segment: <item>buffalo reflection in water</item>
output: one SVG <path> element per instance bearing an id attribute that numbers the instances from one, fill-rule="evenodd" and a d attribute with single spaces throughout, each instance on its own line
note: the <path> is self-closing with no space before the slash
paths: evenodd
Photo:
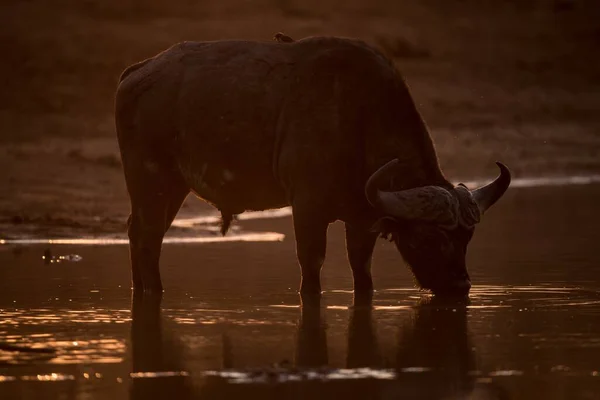
<path id="1" fill-rule="evenodd" d="M 473 393 L 476 377 L 471 373 L 477 369 L 467 326 L 467 304 L 462 302 L 433 299 L 419 301 L 410 319 L 400 328 L 396 351 L 388 355 L 379 345 L 372 305 L 356 304 L 350 310 L 347 337 L 346 368 L 367 368 L 371 371 L 393 371 L 396 375 L 391 379 L 358 378 L 353 379 L 327 379 L 338 370 L 328 367 L 329 362 L 324 308 L 317 304 L 305 305 L 300 310 L 296 340 L 295 358 L 290 366 L 267 367 L 263 371 L 235 369 L 235 343 L 231 343 L 227 335 L 223 336 L 223 366 L 230 371 L 237 371 L 248 378 L 243 382 L 231 383 L 227 377 L 214 376 L 200 379 L 200 384 L 192 385 L 192 378 L 186 375 L 132 379 L 130 394 L 133 399 L 172 398 L 183 399 L 200 398 L 247 399 L 362 398 L 392 398 L 407 397 L 421 399 L 462 398 Z M 141 373 L 160 371 L 184 371 L 185 347 L 163 327 L 160 309 L 160 297 L 136 297 L 133 302 L 132 347 L 134 376 L 145 376 Z M 505 398 L 504 394 L 486 391 L 481 398 L 490 399 Z M 319 375 L 318 379 L 305 379 L 311 371 Z M 296 380 L 288 378 L 295 375 Z"/>
<path id="2" fill-rule="evenodd" d="M 168 371 L 179 372 L 183 371 L 184 347 L 170 332 L 163 328 L 163 319 L 160 307 L 162 296 L 158 295 L 152 296 L 134 295 L 132 305 L 131 343 L 132 361 L 132 377 L 130 389 L 130 399 L 189 399 L 194 398 L 190 378 L 184 375 L 174 376 L 161 376 L 154 373 Z"/>

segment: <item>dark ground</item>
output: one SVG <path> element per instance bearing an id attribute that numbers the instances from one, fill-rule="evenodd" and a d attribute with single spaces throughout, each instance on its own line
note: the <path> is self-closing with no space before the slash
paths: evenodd
<path id="1" fill-rule="evenodd" d="M 0 171 L 0 237 L 49 232 L 67 234 L 122 231 L 128 208 L 113 124 L 113 96 L 118 76 L 127 65 L 150 56 L 179 41 L 242 38 L 268 41 L 279 30 L 295 38 L 316 35 L 356 36 L 382 48 L 401 68 L 435 139 L 442 167 L 450 178 L 468 178 L 494 175 L 493 161 L 500 158 L 519 176 L 559 175 L 600 172 L 600 58 L 596 47 L 600 39 L 600 5 L 595 1 L 481 1 L 467 0 L 450 2 L 441 0 L 407 1 L 376 0 L 359 2 L 277 0 L 198 2 L 185 0 L 159 1 L 6 0 L 0 6 L 0 41 L 3 51 L 0 63 Z M 198 202 L 187 203 L 188 213 L 205 207 Z"/>

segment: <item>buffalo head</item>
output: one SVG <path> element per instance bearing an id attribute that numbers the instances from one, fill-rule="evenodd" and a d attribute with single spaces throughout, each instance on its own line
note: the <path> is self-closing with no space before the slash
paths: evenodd
<path id="1" fill-rule="evenodd" d="M 424 186 L 398 191 L 386 191 L 380 189 L 390 178 L 399 160 L 392 160 L 378 170 L 368 179 L 365 189 L 367 198 L 370 204 L 385 215 L 373 225 L 373 230 L 380 233 L 382 237 L 394 242 L 399 251 L 411 269 L 420 286 L 436 294 L 447 295 L 466 295 L 471 285 L 465 262 L 467 246 L 473 235 L 475 225 L 480 221 L 480 217 L 502 196 L 509 186 L 511 179 L 510 172 L 506 166 L 497 162 L 501 174 L 492 183 L 472 191 L 462 184 L 452 188 L 446 188 L 439 186 Z"/>

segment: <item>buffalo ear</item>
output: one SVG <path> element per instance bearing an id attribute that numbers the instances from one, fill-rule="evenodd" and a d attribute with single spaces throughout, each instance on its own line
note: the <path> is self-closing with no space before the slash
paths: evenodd
<path id="1" fill-rule="evenodd" d="M 459 201 L 459 223 L 463 226 L 469 228 L 480 222 L 481 216 L 481 212 L 471 193 L 466 186 L 459 184 L 455 189 L 455 193 Z"/>
<path id="2" fill-rule="evenodd" d="M 370 230 L 372 233 L 376 233 L 380 234 L 380 237 L 387 240 L 392 240 L 395 233 L 398 229 L 398 221 L 394 218 L 386 216 L 379 219 L 374 223 Z M 389 239 L 390 234 L 392 235 L 392 239 Z"/>
<path id="3" fill-rule="evenodd" d="M 394 229 L 397 223 L 397 222 L 394 218 L 385 216 L 387 217 L 385 217 L 379 218 L 379 219 L 375 221 L 370 230 L 373 233 L 377 233 L 388 232 Z"/>

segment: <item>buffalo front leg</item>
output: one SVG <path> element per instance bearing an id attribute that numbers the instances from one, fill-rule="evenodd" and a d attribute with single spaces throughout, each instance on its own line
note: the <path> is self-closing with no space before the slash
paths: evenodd
<path id="1" fill-rule="evenodd" d="M 298 259 L 301 269 L 302 276 L 300 288 L 301 295 L 317 295 L 321 294 L 320 273 L 325 257 L 326 249 L 326 236 L 328 225 L 328 221 L 316 219 L 314 215 L 294 209 L 293 213 L 294 221 L 294 227 L 296 238 L 296 250 Z"/>
<path id="2" fill-rule="evenodd" d="M 374 248 L 377 238 L 377 234 L 362 230 L 354 227 L 346 222 L 346 245 L 348 258 L 353 274 L 355 296 L 370 296 L 373 290 L 373 286 L 371 274 L 371 262 Z"/>

